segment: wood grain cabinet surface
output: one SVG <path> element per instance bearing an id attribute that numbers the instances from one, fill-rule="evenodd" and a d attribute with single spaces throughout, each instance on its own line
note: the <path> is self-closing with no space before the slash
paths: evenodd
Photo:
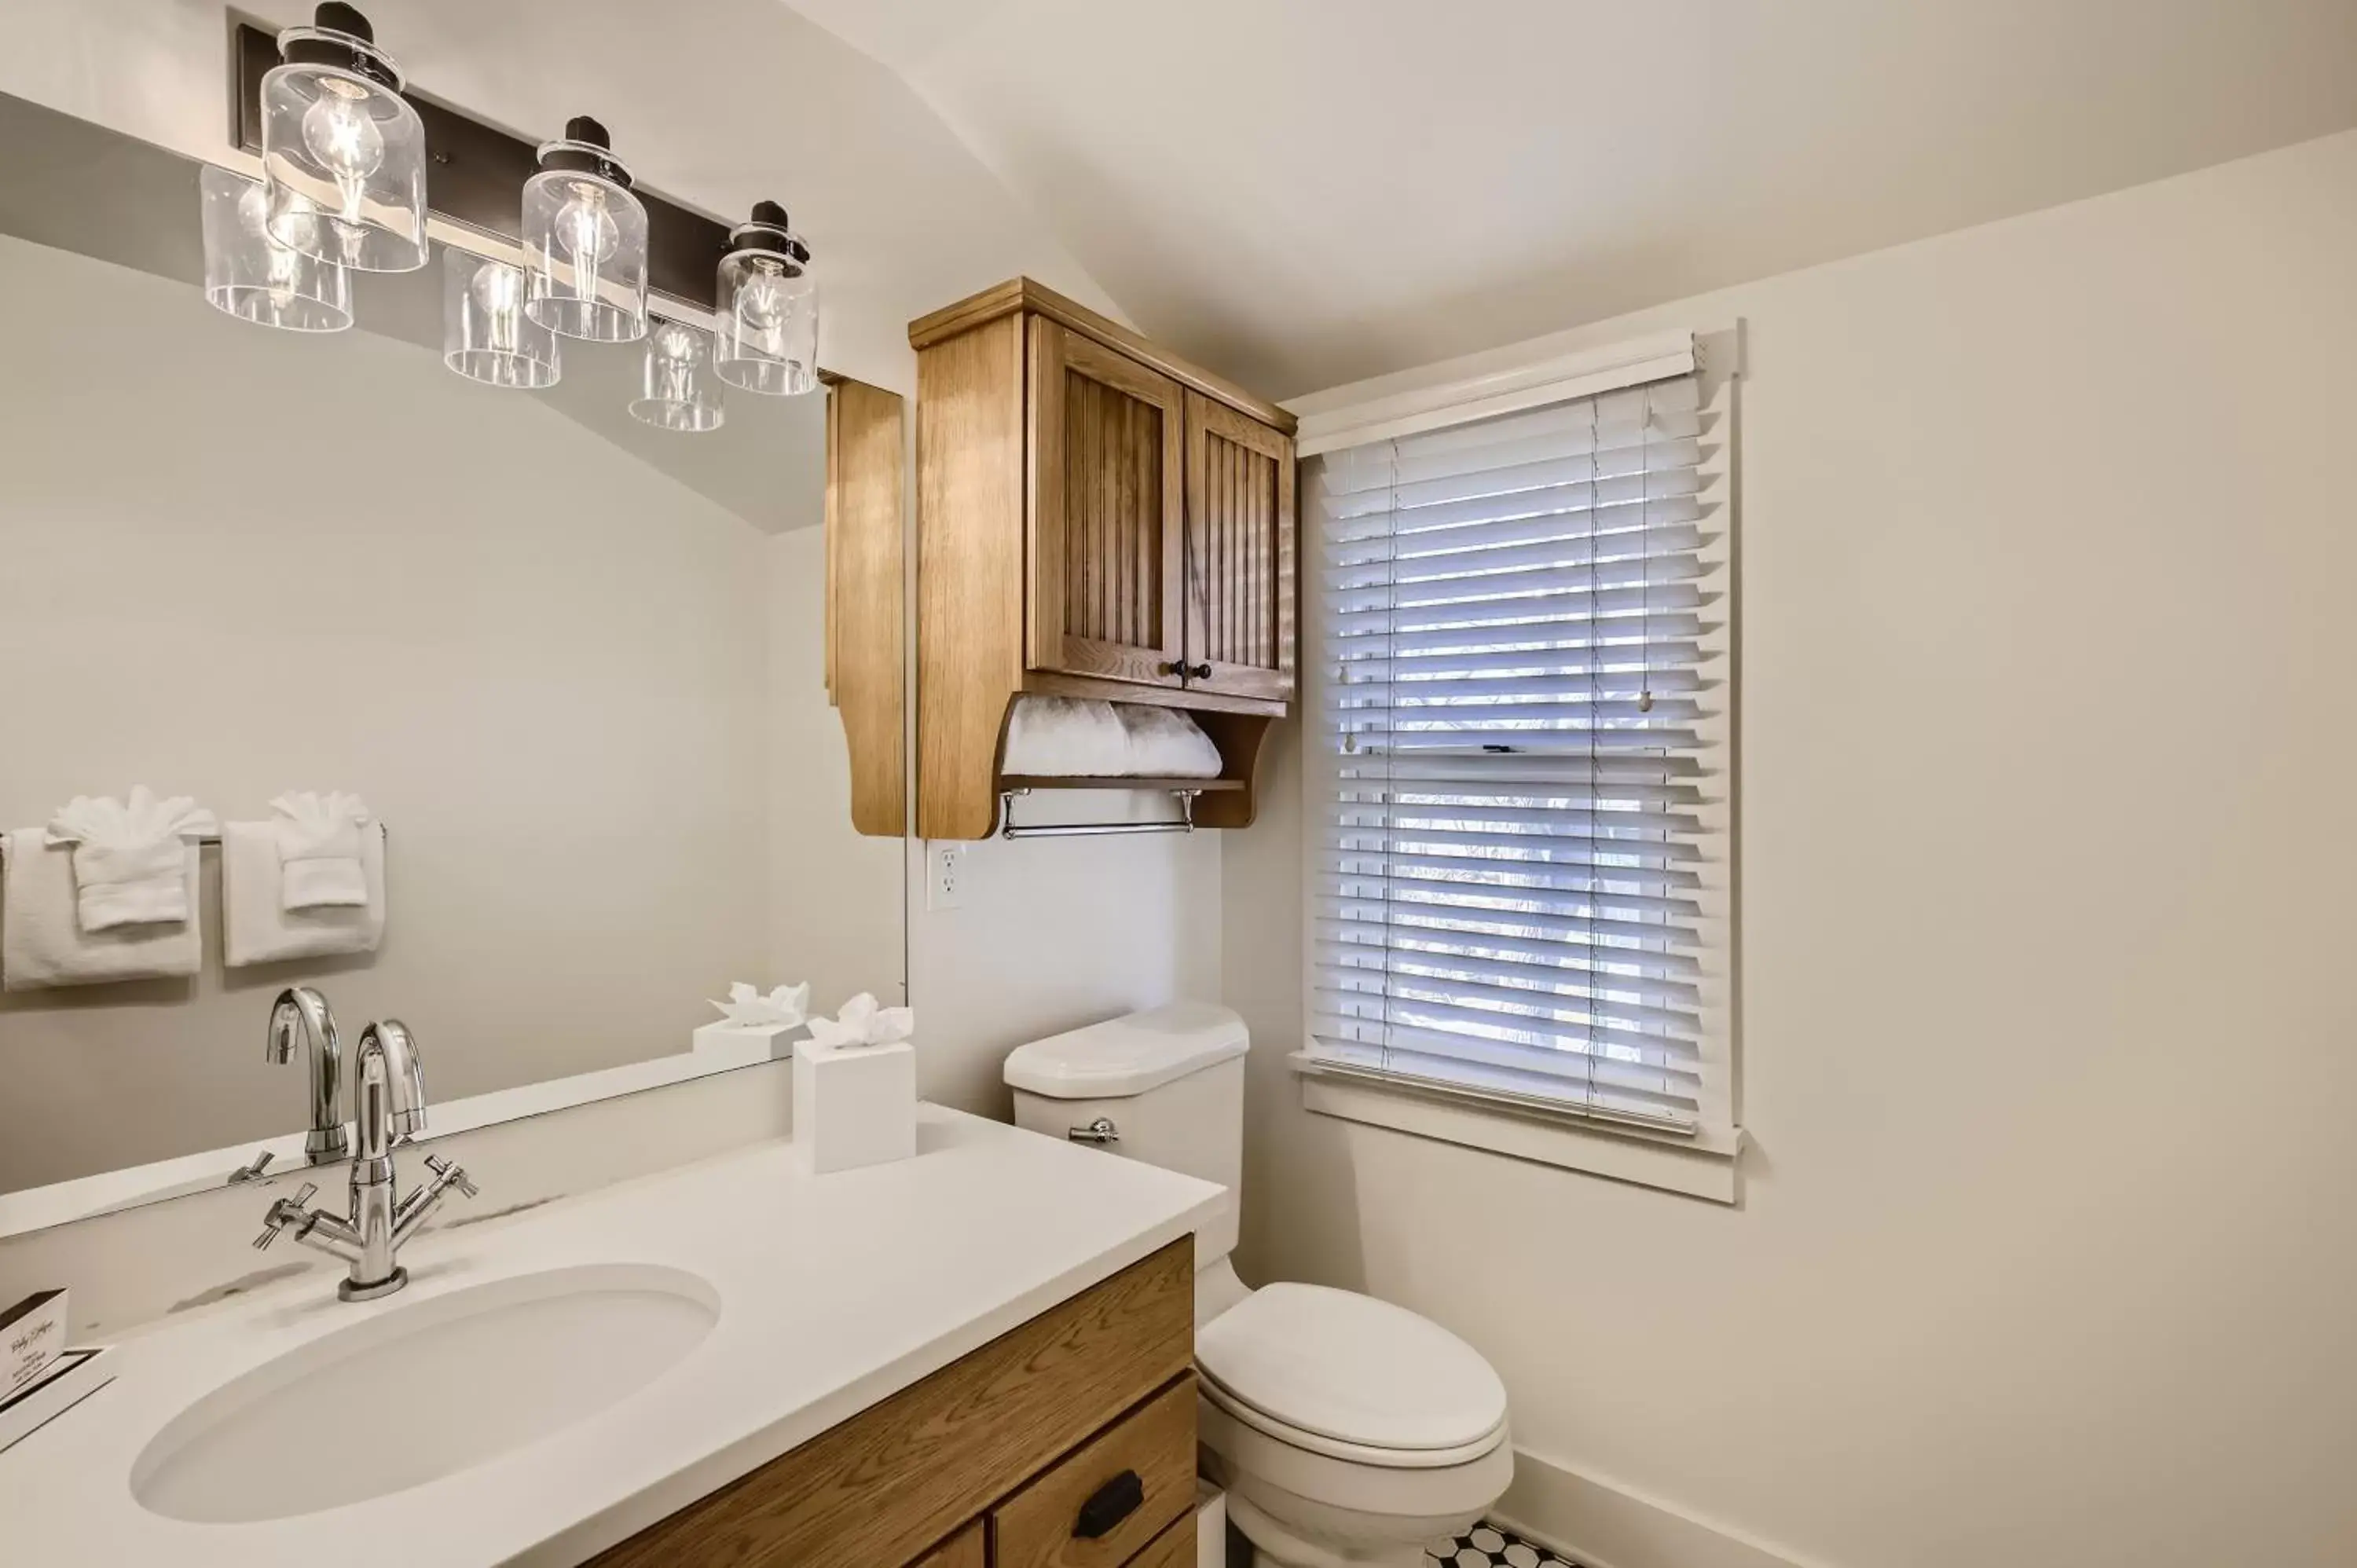
<path id="1" fill-rule="evenodd" d="M 1177 382 L 1049 319 L 1028 317 L 1030 493 L 1028 553 L 1030 564 L 1028 663 L 1034 668 L 1151 684 L 1179 686 L 1185 623 L 1180 596 L 1186 503 L 1183 472 L 1187 393 Z"/>
<path id="2" fill-rule="evenodd" d="M 1235 828 L 1253 820 L 1252 780 L 1265 722 L 1286 714 L 1296 687 L 1297 552 L 1295 421 L 1286 411 L 1170 354 L 1126 328 L 1020 278 L 912 323 L 909 340 L 918 350 L 918 833 L 924 838 L 984 838 L 997 816 L 1000 750 L 1011 701 L 1023 693 L 1155 703 L 1220 717 L 1206 726 L 1222 757 L 1222 789 L 1198 802 L 1198 825 Z"/>
<path id="3" fill-rule="evenodd" d="M 1213 692 L 1284 701 L 1293 693 L 1295 651 L 1295 465 L 1290 438 L 1198 392 L 1186 399 L 1187 478 L 1184 657 L 1192 668 L 1189 683 Z"/>
<path id="4" fill-rule="evenodd" d="M 893 1568 L 920 1563 L 925 1568 L 1109 1568 L 1153 1559 L 1179 1514 L 1192 1520 L 1194 1443 L 1192 1239 L 1186 1237 L 673 1515 L 594 1559 L 596 1568 Z M 1115 1487 L 1091 1522 L 1111 1520 L 1100 1534 L 1077 1533 L 1082 1508 L 1126 1472 L 1137 1477 L 1135 1506 L 1118 1508 L 1133 1488 Z"/>

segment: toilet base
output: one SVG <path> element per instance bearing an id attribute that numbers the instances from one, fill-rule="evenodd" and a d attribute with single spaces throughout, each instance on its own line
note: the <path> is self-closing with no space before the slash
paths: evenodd
<path id="1" fill-rule="evenodd" d="M 1231 1492 L 1229 1498 L 1229 1518 L 1253 1545 L 1252 1568 L 1425 1568 L 1422 1538 L 1408 1542 L 1339 1542 L 1308 1541 L 1245 1499 Z"/>

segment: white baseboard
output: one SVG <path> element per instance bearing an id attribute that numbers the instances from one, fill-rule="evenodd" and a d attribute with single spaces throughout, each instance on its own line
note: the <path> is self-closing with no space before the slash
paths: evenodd
<path id="1" fill-rule="evenodd" d="M 1633 1489 L 1518 1448 L 1513 1483 L 1488 1516 L 1501 1528 L 1559 1552 L 1586 1568 L 1823 1568 L 1808 1560 L 1723 1526 L 1709 1523 Z"/>

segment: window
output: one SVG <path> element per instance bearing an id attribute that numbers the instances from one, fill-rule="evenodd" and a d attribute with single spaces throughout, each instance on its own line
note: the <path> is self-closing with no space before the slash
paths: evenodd
<path id="1" fill-rule="evenodd" d="M 1314 710 L 1311 1027 L 1304 1070 L 1727 1153 L 1734 1147 L 1726 1043 L 1728 621 L 1724 409 L 1706 405 L 1701 377 L 1690 373 L 1330 452 L 1313 478 L 1320 534 L 1312 591 L 1322 696 Z"/>

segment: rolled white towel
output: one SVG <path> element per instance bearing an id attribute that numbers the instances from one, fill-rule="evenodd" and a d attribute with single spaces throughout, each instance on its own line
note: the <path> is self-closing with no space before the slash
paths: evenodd
<path id="1" fill-rule="evenodd" d="M 311 908 L 366 907 L 370 898 L 361 830 L 372 821 L 367 807 L 357 796 L 343 792 L 291 791 L 271 800 L 276 815 L 272 823 L 281 862 L 281 906 L 287 912 Z"/>
<path id="2" fill-rule="evenodd" d="M 1141 704 L 1117 703 L 1113 706 L 1127 739 L 1128 763 L 1119 771 L 1135 775 L 1179 778 L 1217 778 L 1222 772 L 1223 761 L 1215 745 L 1189 714 L 1178 710 Z"/>
<path id="3" fill-rule="evenodd" d="M 71 845 L 78 926 L 87 933 L 129 925 L 185 924 L 192 918 L 186 869 L 188 843 L 218 831 L 214 817 L 186 797 L 156 798 L 145 786 L 135 786 L 127 802 L 112 797 L 78 797 L 56 812 L 45 832 L 49 845 Z"/>
<path id="4" fill-rule="evenodd" d="M 1068 777 L 1101 777 L 1130 771 L 1128 742 L 1113 703 L 1098 701 L 1024 693 L 1015 700 L 1009 715 L 1003 770 L 1007 774 Z"/>

